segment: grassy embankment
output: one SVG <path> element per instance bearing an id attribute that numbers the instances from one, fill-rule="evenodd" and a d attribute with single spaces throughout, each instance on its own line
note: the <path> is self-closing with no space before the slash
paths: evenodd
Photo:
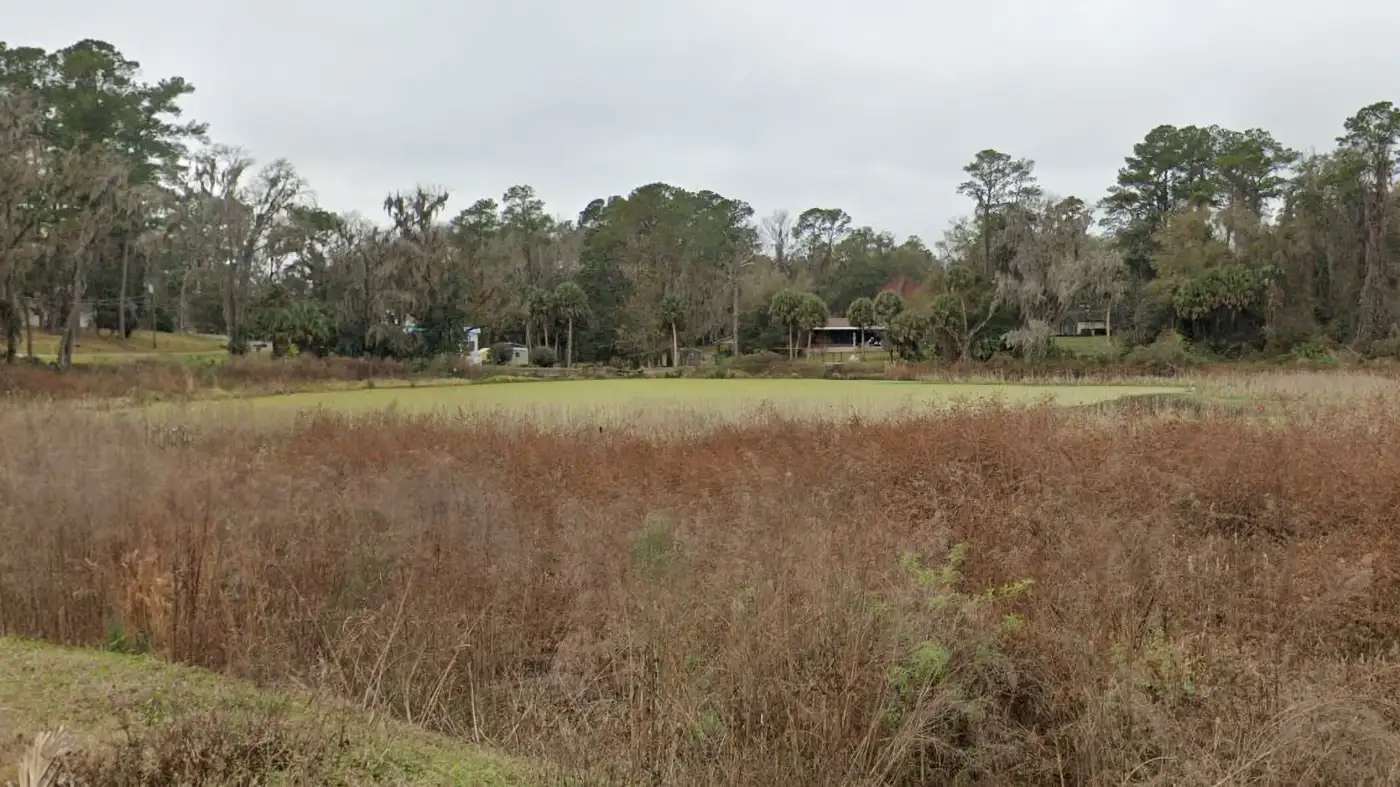
<path id="1" fill-rule="evenodd" d="M 276 693 L 199 669 L 168 664 L 148 656 L 67 648 L 0 636 L 0 785 L 19 778 L 21 765 L 65 771 L 89 784 L 263 784 L 273 777 L 300 784 L 524 785 L 545 783 L 541 769 L 409 725 L 361 713 L 342 701 L 292 690 Z M 34 745 L 36 735 L 50 734 L 49 745 Z"/>

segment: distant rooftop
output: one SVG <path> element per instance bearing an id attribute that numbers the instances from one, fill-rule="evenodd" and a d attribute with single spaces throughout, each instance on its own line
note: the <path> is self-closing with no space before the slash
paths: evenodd
<path id="1" fill-rule="evenodd" d="M 825 325 L 814 330 L 856 330 L 847 318 L 837 317 L 828 317 Z M 865 329 L 879 331 L 884 330 L 884 326 L 876 325 L 869 326 Z"/>

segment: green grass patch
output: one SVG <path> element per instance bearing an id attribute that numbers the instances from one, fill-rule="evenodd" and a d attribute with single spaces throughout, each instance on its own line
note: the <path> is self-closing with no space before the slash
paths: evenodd
<path id="1" fill-rule="evenodd" d="M 1111 338 L 1104 336 L 1061 336 L 1054 339 L 1054 345 L 1079 357 L 1092 358 L 1110 357 L 1116 354 L 1116 348 Z"/>
<path id="2" fill-rule="evenodd" d="M 369 717 L 339 703 L 299 694 L 270 692 L 199 669 L 163 663 L 152 657 L 57 647 L 0 636 L 0 785 L 17 779 L 19 763 L 37 734 L 65 728 L 73 734 L 74 751 L 63 759 L 77 772 L 99 772 L 115 783 L 248 783 L 521 785 L 543 783 L 538 768 L 405 725 Z"/>
<path id="3" fill-rule="evenodd" d="M 225 350 L 203 352 L 103 353 L 84 354 L 76 352 L 73 357 L 74 364 L 116 364 L 142 362 L 154 362 L 195 365 L 209 363 L 220 363 L 229 357 Z M 57 361 L 57 355 L 36 355 L 46 361 Z"/>
<path id="4" fill-rule="evenodd" d="M 1046 403 L 1065 406 L 1079 406 L 1134 395 L 1183 393 L 1187 388 L 1108 385 L 951 384 L 884 381 L 850 381 L 807 379 L 755 379 L 723 380 L 683 379 L 566 380 L 532 385 L 495 385 L 465 384 L 330 391 L 152 406 L 151 412 L 180 411 L 242 420 L 249 417 L 287 416 L 321 410 L 351 415 L 389 410 L 412 414 L 493 414 L 549 425 L 629 425 L 672 423 L 679 419 L 733 422 L 767 414 L 799 418 L 888 418 L 937 408 L 998 402 L 1010 406 Z"/>
<path id="5" fill-rule="evenodd" d="M 75 363 L 116 363 L 146 360 L 185 362 L 199 362 L 218 359 L 227 355 L 224 340 L 212 337 L 178 333 L 156 332 L 153 336 L 150 330 L 133 331 L 130 338 L 123 341 L 112 335 L 99 336 L 93 333 L 79 334 L 74 349 L 73 358 Z M 35 356 L 44 360 L 57 359 L 62 336 L 54 334 L 36 333 L 33 342 Z M 27 344 L 22 339 L 19 347 L 23 353 Z"/>

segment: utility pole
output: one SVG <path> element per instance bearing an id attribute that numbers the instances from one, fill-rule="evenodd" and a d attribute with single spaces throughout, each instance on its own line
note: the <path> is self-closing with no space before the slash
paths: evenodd
<path id="1" fill-rule="evenodd" d="M 152 349 L 157 350 L 156 323 L 156 317 L 154 307 L 154 285 L 148 280 L 146 284 L 147 294 L 147 304 L 150 317 L 150 328 L 152 339 Z"/>

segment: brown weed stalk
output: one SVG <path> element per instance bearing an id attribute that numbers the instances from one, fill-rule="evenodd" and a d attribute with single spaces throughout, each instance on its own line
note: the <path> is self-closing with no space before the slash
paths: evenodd
<path id="1" fill-rule="evenodd" d="M 67 643 L 110 644 L 113 631 L 164 656 L 270 682 L 314 683 L 375 711 L 631 782 L 670 784 L 1114 784 L 1392 784 L 1400 773 L 1400 539 L 1400 417 L 1378 405 L 1364 414 L 1268 423 L 1209 414 L 1191 418 L 1036 410 L 967 409 L 883 423 L 818 424 L 774 419 L 677 438 L 428 418 L 308 419 L 285 432 L 217 426 L 171 435 L 127 421 L 32 409 L 0 416 L 0 630 Z"/>

